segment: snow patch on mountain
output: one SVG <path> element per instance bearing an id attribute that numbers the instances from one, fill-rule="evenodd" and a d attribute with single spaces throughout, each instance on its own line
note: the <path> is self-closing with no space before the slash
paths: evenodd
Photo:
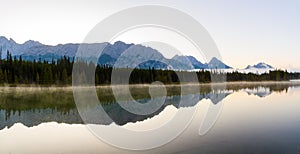
<path id="1" fill-rule="evenodd" d="M 275 68 L 270 65 L 263 62 L 261 62 L 257 64 L 252 66 L 248 65 L 245 69 L 273 69 Z"/>

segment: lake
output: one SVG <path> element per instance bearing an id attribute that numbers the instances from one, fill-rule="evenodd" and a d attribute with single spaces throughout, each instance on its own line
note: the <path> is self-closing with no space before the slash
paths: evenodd
<path id="1" fill-rule="evenodd" d="M 232 83 L 216 85 L 205 84 L 199 86 L 199 91 L 192 90 L 180 95 L 180 86 L 166 86 L 167 95 L 163 104 L 156 110 L 148 114 L 135 114 L 124 109 L 113 96 L 111 87 L 97 87 L 96 91 L 101 102 L 95 106 L 85 106 L 88 111 L 93 112 L 101 106 L 111 119 L 107 119 L 100 116 L 94 121 L 86 121 L 82 116 L 82 111 L 78 110 L 78 104 L 75 104 L 72 88 L 26 88 L 4 87 L 0 88 L 0 153 L 134 153 L 190 153 L 194 152 L 211 153 L 300 153 L 300 81 L 291 82 L 254 82 Z M 141 136 L 131 138 L 133 148 L 137 144 L 149 144 L 154 145 L 169 136 L 176 136 L 172 140 L 156 148 L 145 151 L 133 151 L 120 148 L 106 143 L 106 136 L 112 136 L 117 134 L 104 134 L 102 140 L 93 129 L 97 129 L 105 131 L 116 128 L 120 128 L 138 132 L 158 129 L 170 121 L 175 121 L 167 130 L 150 137 Z M 130 90 L 134 99 L 124 98 L 123 103 L 132 104 L 135 100 L 142 104 L 152 99 L 146 86 L 132 86 Z M 174 120 L 177 114 L 189 115 L 193 115 L 187 123 L 187 127 L 181 132 L 176 134 L 176 129 L 181 127 L 184 122 L 179 118 Z M 115 145 L 130 141 L 120 137 L 120 142 Z M 189 95 L 184 104 L 180 104 L 180 100 Z M 162 97 L 157 94 L 157 99 Z"/>

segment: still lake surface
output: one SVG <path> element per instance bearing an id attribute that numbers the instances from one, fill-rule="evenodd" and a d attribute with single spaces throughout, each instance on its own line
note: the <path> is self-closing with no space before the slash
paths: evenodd
<path id="1" fill-rule="evenodd" d="M 138 131 L 143 130 L 154 129 L 168 121 L 172 116 L 178 112 L 188 112 L 192 109 L 196 109 L 194 116 L 186 130 L 173 141 L 160 147 L 146 151 L 146 153 L 183 153 L 192 152 L 215 153 L 300 153 L 300 82 L 295 82 L 253 83 L 233 83 L 219 89 L 212 89 L 210 85 L 200 86 L 200 92 L 192 93 L 200 99 L 190 101 L 184 106 L 178 105 L 181 97 L 174 88 L 170 88 L 173 92 L 168 91 L 168 95 L 165 102 L 160 109 L 155 112 L 148 115 L 136 115 L 125 110 L 117 104 L 108 89 L 104 90 L 100 88 L 98 92 L 99 99 L 104 100 L 102 106 L 109 116 L 114 121 L 100 120 L 92 124 L 104 127 L 108 127 L 112 125 Z M 100 140 L 91 133 L 82 120 L 77 110 L 72 93 L 71 89 L 64 89 L 12 88 L 0 88 L 0 153 L 121 153 L 141 152 L 120 149 L 110 145 Z M 209 131 L 204 135 L 199 135 L 199 128 L 210 104 L 216 106 L 222 104 L 222 109 L 217 120 Z M 132 92 L 136 100 L 142 103 L 150 99 L 148 94 L 143 95 L 145 89 L 133 88 Z"/>

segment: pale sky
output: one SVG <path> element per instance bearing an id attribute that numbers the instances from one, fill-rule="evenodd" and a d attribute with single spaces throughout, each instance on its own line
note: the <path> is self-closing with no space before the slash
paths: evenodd
<path id="1" fill-rule="evenodd" d="M 224 62 L 233 67 L 238 68 L 243 68 L 250 64 L 252 65 L 262 61 L 270 64 L 278 68 L 296 69 L 300 70 L 300 27 L 300 1 L 296 0 L 285 1 L 279 0 L 212 0 L 208 1 L 194 0 L 167 0 L 163 2 L 152 0 L 122 0 L 118 1 L 114 0 L 68 0 L 64 1 L 58 0 L 0 0 L 0 36 L 14 39 L 17 43 L 22 43 L 29 39 L 38 41 L 45 44 L 55 45 L 62 43 L 80 43 L 92 28 L 103 19 L 114 13 L 126 8 L 146 4 L 156 4 L 173 7 L 186 13 L 198 20 L 207 30 L 216 42 Z M 188 48 L 182 53 L 189 55 Z M 121 40 L 129 43 L 127 39 Z"/>

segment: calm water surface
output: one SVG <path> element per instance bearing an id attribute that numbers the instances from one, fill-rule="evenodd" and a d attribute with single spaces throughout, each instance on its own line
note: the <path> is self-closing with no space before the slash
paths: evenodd
<path id="1" fill-rule="evenodd" d="M 218 153 L 300 153 L 300 85 L 293 83 L 291 84 L 274 83 L 270 84 L 234 84 L 222 89 L 213 90 L 207 87 L 201 87 L 199 92 L 191 94 L 198 96 L 199 100 L 192 100 L 184 106 L 179 106 L 180 96 L 174 92 L 170 93 L 164 105 L 157 111 L 149 115 L 136 115 L 126 111 L 119 106 L 110 95 L 102 98 L 104 101 L 103 107 L 113 121 L 102 120 L 92 123 L 104 127 L 108 127 L 111 125 L 116 125 L 133 130 L 141 130 L 154 129 L 163 124 L 179 111 L 188 113 L 190 109 L 196 108 L 196 113 L 189 127 L 177 138 L 173 141 L 161 147 L 146 151 L 149 153 L 185 153 L 189 152 Z M 118 153 L 131 153 L 134 151 L 123 150 L 109 145 L 103 142 L 93 135 L 86 127 L 79 115 L 73 99 L 72 91 L 67 90 L 51 91 L 37 91 L 3 90 L 2 88 L 0 99 L 0 153 L 105 153 L 109 152 Z M 208 107 L 212 103 L 216 105 L 222 104 L 222 110 L 218 119 L 209 132 L 202 136 L 198 135 L 199 129 Z M 136 99 L 141 103 L 146 102 L 150 97 L 139 94 Z M 104 94 L 104 92 L 100 90 L 99 95 Z"/>

